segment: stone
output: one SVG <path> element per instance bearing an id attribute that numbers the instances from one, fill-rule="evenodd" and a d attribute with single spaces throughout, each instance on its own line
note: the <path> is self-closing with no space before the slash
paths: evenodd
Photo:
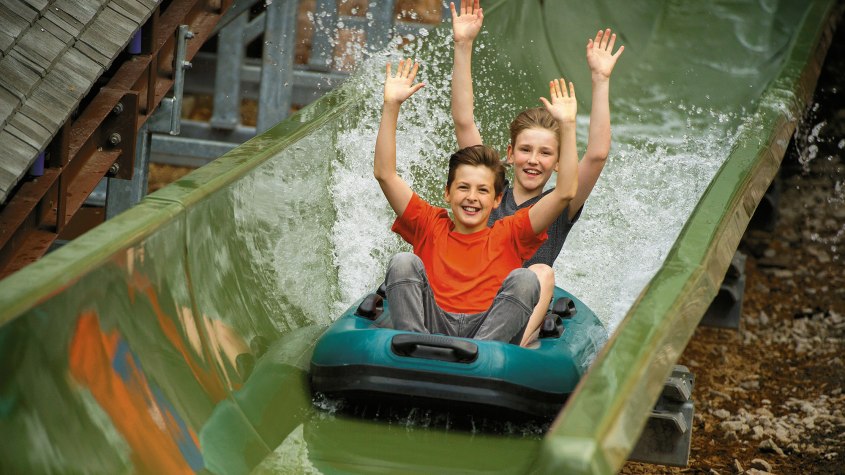
<path id="1" fill-rule="evenodd" d="M 781 456 L 785 455 L 782 449 L 776 445 L 772 439 L 767 439 L 759 444 L 758 448 L 761 452 L 768 453 L 775 453 Z"/>
<path id="2" fill-rule="evenodd" d="M 751 468 L 762 470 L 767 472 L 771 472 L 772 468 L 771 464 L 769 464 L 766 460 L 756 458 L 751 461 Z"/>

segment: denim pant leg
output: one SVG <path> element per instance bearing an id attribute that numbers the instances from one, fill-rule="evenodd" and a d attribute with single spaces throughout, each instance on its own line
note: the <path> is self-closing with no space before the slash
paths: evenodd
<path id="1" fill-rule="evenodd" d="M 494 340 L 508 342 L 518 333 L 523 331 L 539 299 L 540 289 L 539 281 L 533 272 L 524 268 L 519 268 L 511 272 L 504 281 L 486 316 L 475 333 L 474 338 L 484 340 Z"/>
<path id="2" fill-rule="evenodd" d="M 443 312 L 436 303 L 433 292 L 429 284 L 422 261 L 412 253 L 398 253 L 391 260 L 388 266 L 386 277 L 386 295 L 390 311 L 390 320 L 382 323 L 382 326 L 399 330 L 423 333 L 447 333 L 442 327 L 445 323 Z"/>

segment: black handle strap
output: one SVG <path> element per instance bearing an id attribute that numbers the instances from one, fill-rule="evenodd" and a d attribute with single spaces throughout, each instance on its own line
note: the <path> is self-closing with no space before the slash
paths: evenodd
<path id="1" fill-rule="evenodd" d="M 394 336 L 391 341 L 391 348 L 394 353 L 401 356 L 465 363 L 473 362 L 478 357 L 478 346 L 471 341 L 444 336 L 414 333 L 402 333 Z"/>

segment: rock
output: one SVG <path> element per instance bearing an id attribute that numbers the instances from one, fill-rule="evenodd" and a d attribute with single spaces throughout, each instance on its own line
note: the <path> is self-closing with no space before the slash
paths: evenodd
<path id="1" fill-rule="evenodd" d="M 751 462 L 751 468 L 762 470 L 767 472 L 771 472 L 772 468 L 770 464 L 766 461 L 762 459 L 753 459 Z"/>
<path id="2" fill-rule="evenodd" d="M 755 468 L 752 468 L 745 472 L 746 475 L 772 475 L 771 473 L 767 471 L 763 471 Z"/>
<path id="3" fill-rule="evenodd" d="M 730 412 L 724 409 L 719 409 L 715 411 L 714 410 L 713 415 L 716 417 L 723 420 L 727 419 L 731 416 Z"/>
<path id="4" fill-rule="evenodd" d="M 724 399 L 728 401 L 732 400 L 731 396 L 725 393 L 715 390 L 710 389 L 710 396 L 712 397 L 716 397 Z"/>
<path id="5" fill-rule="evenodd" d="M 761 452 L 768 453 L 775 453 L 781 456 L 785 455 L 782 449 L 776 445 L 772 439 L 768 439 L 760 443 L 758 447 Z"/>
<path id="6" fill-rule="evenodd" d="M 743 467 L 737 459 L 734 459 L 733 463 L 734 473 L 738 474 L 742 474 L 744 471 Z"/>

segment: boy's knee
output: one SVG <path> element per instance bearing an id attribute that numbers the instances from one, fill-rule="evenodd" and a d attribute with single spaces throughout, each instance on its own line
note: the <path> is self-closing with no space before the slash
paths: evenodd
<path id="1" fill-rule="evenodd" d="M 553 287 L 555 280 L 554 270 L 549 266 L 545 264 L 535 264 L 527 268 L 534 273 L 537 277 L 542 288 L 543 287 Z"/>
<path id="2" fill-rule="evenodd" d="M 519 268 L 514 270 L 508 275 L 503 284 L 503 291 L 513 295 L 520 296 L 529 300 L 534 301 L 539 300 L 540 288 L 540 281 L 537 274 L 531 270 L 523 268 Z"/>
<path id="3" fill-rule="evenodd" d="M 387 281 L 394 281 L 405 278 L 414 277 L 418 277 L 424 270 L 423 264 L 419 257 L 412 253 L 406 252 L 398 253 L 392 257 L 389 263 L 387 271 Z"/>

